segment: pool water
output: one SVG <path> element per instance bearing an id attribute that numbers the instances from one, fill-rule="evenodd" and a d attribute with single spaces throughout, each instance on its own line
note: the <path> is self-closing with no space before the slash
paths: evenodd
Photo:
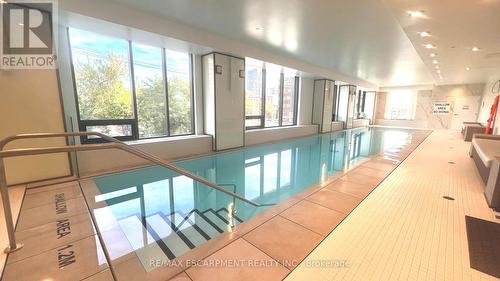
<path id="1" fill-rule="evenodd" d="M 271 144 L 260 145 L 232 151 L 217 153 L 207 156 L 173 162 L 178 166 L 220 185 L 236 193 L 265 206 L 256 207 L 191 179 L 159 166 L 144 168 L 93 178 L 101 194 L 94 197 L 96 202 L 106 202 L 105 207 L 93 209 L 98 228 L 106 228 L 111 215 L 136 252 L 152 243 L 166 259 L 173 259 L 225 232 L 230 231 L 239 224 L 274 205 L 322 181 L 335 174 L 343 171 L 370 156 L 406 144 L 410 135 L 408 130 L 379 128 L 364 128 L 294 139 Z M 152 270 L 147 261 L 148 254 L 142 253 L 145 270 Z"/>

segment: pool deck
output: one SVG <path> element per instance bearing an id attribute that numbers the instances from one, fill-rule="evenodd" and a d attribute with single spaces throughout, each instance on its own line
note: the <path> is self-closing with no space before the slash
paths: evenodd
<path id="1" fill-rule="evenodd" d="M 470 267 L 465 219 L 465 215 L 497 222 L 494 212 L 487 207 L 483 194 L 483 185 L 472 161 L 467 154 L 470 144 L 462 141 L 458 132 L 448 131 L 435 131 L 428 137 L 427 131 L 414 131 L 412 141 L 397 152 L 392 152 L 390 157 L 403 162 L 398 166 L 381 154 L 373 157 L 351 170 L 328 179 L 321 184 L 311 187 L 234 228 L 232 232 L 227 232 L 178 258 L 180 266 L 159 267 L 147 273 L 134 252 L 122 257 L 119 263 L 113 262 L 113 272 L 106 261 L 98 235 L 93 229 L 85 203 L 92 209 L 92 201 L 87 199 L 93 192 L 88 180 L 81 183 L 87 202 L 78 191 L 78 183 L 72 182 L 27 191 L 17 228 L 18 238 L 25 237 L 27 246 L 32 239 L 38 245 L 37 254 L 23 254 L 23 250 L 10 256 L 3 280 L 34 280 L 51 277 L 55 280 L 115 280 L 120 280 L 180 280 L 301 280 L 337 280 L 499 280 Z M 67 212 L 59 216 L 45 215 L 54 208 L 54 194 L 65 192 Z M 53 222 L 68 218 L 75 221 L 73 232 L 55 240 L 53 233 L 64 233 L 64 227 Z M 188 266 L 187 262 L 193 260 L 213 265 L 218 261 L 243 261 L 247 264 L 216 266 Z M 76 262 L 70 263 L 63 258 L 69 242 L 74 248 Z M 45 225 L 38 224 L 35 231 L 30 231 L 33 218 L 44 221 Z M 316 266 L 318 262 L 332 262 L 325 266 Z M 441 196 L 450 196 L 456 200 L 446 200 Z M 36 235 L 47 232 L 51 235 Z"/>

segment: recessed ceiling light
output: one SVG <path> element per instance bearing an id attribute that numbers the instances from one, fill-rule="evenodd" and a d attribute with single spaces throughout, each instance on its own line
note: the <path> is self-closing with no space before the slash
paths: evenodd
<path id="1" fill-rule="evenodd" d="M 425 48 L 430 49 L 435 49 L 436 47 L 432 44 L 425 44 L 425 46 L 424 44 Z"/>
<path id="2" fill-rule="evenodd" d="M 438 73 L 442 73 L 441 72 L 439 69 L 435 71 Z"/>
<path id="3" fill-rule="evenodd" d="M 473 47 L 472 50 L 474 52 L 476 52 L 480 50 L 478 47 Z"/>
<path id="4" fill-rule="evenodd" d="M 431 36 L 430 32 L 424 31 L 422 32 L 418 32 L 418 34 L 422 37 L 427 37 Z"/>
<path id="5" fill-rule="evenodd" d="M 470 71 L 470 67 L 466 67 L 466 70 L 469 71 Z"/>
<path id="6" fill-rule="evenodd" d="M 433 60 L 432 62 L 433 64 L 437 64 L 440 63 L 436 60 Z"/>
<path id="7" fill-rule="evenodd" d="M 437 54 L 436 53 L 432 53 L 431 52 L 430 57 L 436 57 Z"/>
<path id="8" fill-rule="evenodd" d="M 439 69 L 440 68 L 439 65 L 435 65 L 435 69 Z"/>
<path id="9" fill-rule="evenodd" d="M 409 11 L 407 12 L 409 16 L 414 17 L 423 17 L 424 15 L 424 11 L 420 10 L 421 11 Z"/>
<path id="10" fill-rule="evenodd" d="M 24 24 L 22 23 L 18 23 L 19 26 L 24 26 Z"/>

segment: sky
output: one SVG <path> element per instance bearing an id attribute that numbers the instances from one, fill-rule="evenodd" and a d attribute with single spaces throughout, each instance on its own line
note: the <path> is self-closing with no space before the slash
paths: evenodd
<path id="1" fill-rule="evenodd" d="M 69 31 L 72 50 L 73 53 L 92 53 L 97 56 L 104 55 L 112 50 L 115 53 L 121 55 L 124 59 L 128 58 L 128 41 L 121 39 L 115 38 L 77 29 L 71 28 Z M 161 48 L 132 42 L 134 66 L 135 73 L 138 78 L 152 75 L 161 74 L 162 65 L 161 64 Z M 189 54 L 166 49 L 166 54 L 167 70 L 173 74 L 189 74 Z"/>

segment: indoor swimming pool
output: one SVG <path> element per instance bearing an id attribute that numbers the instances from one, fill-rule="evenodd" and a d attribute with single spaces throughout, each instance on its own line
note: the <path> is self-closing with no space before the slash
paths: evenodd
<path id="1" fill-rule="evenodd" d="M 95 191 L 90 192 L 82 185 L 98 228 L 101 234 L 111 260 L 116 260 L 134 251 L 146 272 L 152 271 L 155 267 L 151 260 L 172 260 L 218 236 L 223 233 L 230 232 L 241 223 L 296 194 L 335 175 L 351 168 L 371 156 L 384 151 L 389 159 L 391 152 L 397 152 L 404 145 L 411 142 L 411 131 L 380 128 L 363 128 L 293 139 L 275 143 L 259 145 L 237 150 L 217 153 L 211 155 L 173 162 L 178 166 L 209 180 L 261 205 L 256 207 L 165 168 L 156 166 L 132 170 L 93 178 Z M 127 241 L 127 247 L 119 246 L 120 241 Z"/>

